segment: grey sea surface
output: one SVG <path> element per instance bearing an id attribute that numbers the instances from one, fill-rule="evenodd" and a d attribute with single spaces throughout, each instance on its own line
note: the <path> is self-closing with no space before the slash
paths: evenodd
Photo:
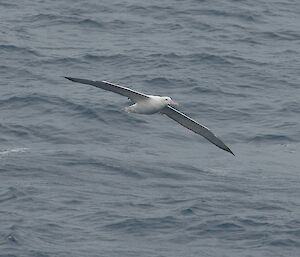
<path id="1" fill-rule="evenodd" d="M 154 257 L 217 256 L 300 256 L 300 2 L 296 0 L 284 0 L 166 1 L 109 0 L 17 1 L 0 0 L 0 256 L 78 257 L 87 256 L 149 256 Z M 145 93 L 170 96 L 180 103 L 180 110 L 208 127 L 222 139 L 236 153 L 235 157 L 219 149 L 204 139 L 162 115 L 136 115 L 123 112 L 129 101 L 121 96 L 86 85 L 76 84 L 66 80 L 64 76 L 111 81 Z"/>

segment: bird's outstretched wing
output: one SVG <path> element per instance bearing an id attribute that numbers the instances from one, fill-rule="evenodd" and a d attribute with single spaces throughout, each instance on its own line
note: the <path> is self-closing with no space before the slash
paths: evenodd
<path id="1" fill-rule="evenodd" d="M 174 108 L 168 105 L 168 106 L 163 109 L 162 109 L 161 113 L 165 114 L 166 115 L 183 126 L 204 137 L 209 141 L 217 146 L 222 149 L 234 155 L 232 151 L 218 138 L 206 127 L 198 123 L 186 115 L 182 113 Z"/>
<path id="2" fill-rule="evenodd" d="M 135 103 L 149 98 L 148 96 L 144 94 L 130 89 L 125 87 L 121 86 L 105 81 L 97 81 L 84 79 L 68 77 L 64 77 L 67 79 L 73 82 L 91 85 L 105 90 L 114 92 L 115 93 L 125 96 Z"/>

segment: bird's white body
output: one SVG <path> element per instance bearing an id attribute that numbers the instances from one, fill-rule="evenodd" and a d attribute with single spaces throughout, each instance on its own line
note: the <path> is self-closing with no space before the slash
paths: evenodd
<path id="1" fill-rule="evenodd" d="M 168 105 L 173 105 L 171 106 L 178 105 L 169 97 L 164 97 L 158 96 L 146 95 L 150 98 L 140 101 L 139 101 L 134 104 L 130 106 L 125 108 L 126 111 L 131 113 L 146 114 L 152 114 L 160 112 L 160 111 Z"/>
<path id="2" fill-rule="evenodd" d="M 130 106 L 125 108 L 126 111 L 131 113 L 148 114 L 160 113 L 165 115 L 177 122 L 183 126 L 204 137 L 209 141 L 217 146 L 222 149 L 232 154 L 234 153 L 214 134 L 206 127 L 197 122 L 178 110 L 172 107 L 178 104 L 169 97 L 165 96 L 161 96 L 147 95 L 131 89 L 121 86 L 105 81 L 97 81 L 75 78 L 65 77 L 73 82 L 91 85 L 99 88 L 119 94 L 129 98 L 134 104 Z"/>

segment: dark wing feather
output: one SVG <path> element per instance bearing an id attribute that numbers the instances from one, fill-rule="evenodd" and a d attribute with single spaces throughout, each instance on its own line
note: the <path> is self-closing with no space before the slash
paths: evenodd
<path id="1" fill-rule="evenodd" d="M 186 115 L 182 113 L 169 105 L 160 112 L 166 115 L 183 126 L 204 137 L 209 141 L 217 146 L 222 149 L 234 155 L 232 151 L 215 135 L 206 127 L 200 124 Z"/>
<path id="2" fill-rule="evenodd" d="M 130 89 L 125 87 L 121 86 L 105 81 L 97 81 L 84 79 L 68 77 L 64 77 L 67 79 L 73 82 L 91 85 L 95 87 L 99 88 L 116 93 L 125 96 L 135 103 L 143 100 L 148 99 L 148 96 L 139 92 Z"/>

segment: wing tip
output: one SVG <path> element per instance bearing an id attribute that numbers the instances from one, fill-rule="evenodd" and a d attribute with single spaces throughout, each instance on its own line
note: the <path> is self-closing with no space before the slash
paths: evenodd
<path id="1" fill-rule="evenodd" d="M 234 156 L 236 155 L 231 151 L 229 147 L 228 147 L 225 149 L 224 150 L 230 153 Z"/>
<path id="2" fill-rule="evenodd" d="M 70 77 L 65 77 L 67 76 L 63 77 L 71 81 L 74 81 L 74 78 Z"/>

